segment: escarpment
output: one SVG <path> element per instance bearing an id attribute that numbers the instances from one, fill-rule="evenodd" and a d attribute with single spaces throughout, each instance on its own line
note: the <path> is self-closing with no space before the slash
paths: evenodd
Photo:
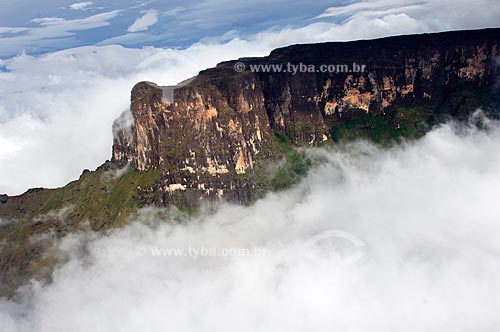
<path id="1" fill-rule="evenodd" d="M 214 68 L 203 71 L 187 85 L 177 88 L 166 98 L 163 88 L 147 82 L 138 83 L 132 91 L 131 109 L 118 120 L 115 126 L 113 162 L 121 166 L 129 163 L 139 171 L 155 169 L 160 171 L 160 179 L 154 188 L 156 204 L 189 204 L 204 198 L 224 198 L 238 202 L 249 202 L 260 189 L 265 189 L 265 164 L 280 159 L 279 137 L 283 137 L 293 145 L 301 146 L 362 137 L 381 142 L 402 137 L 417 137 L 423 134 L 434 124 L 448 117 L 466 118 L 479 107 L 494 116 L 498 87 L 495 82 L 499 74 L 498 64 L 500 29 L 480 30 L 396 37 L 355 42 L 297 45 L 275 50 L 268 57 L 239 59 L 247 68 L 242 72 L 234 71 L 235 61 L 224 62 Z M 282 70 L 255 71 L 251 69 L 280 65 Z M 333 65 L 335 72 L 321 71 L 323 65 Z M 296 68 L 316 69 L 290 72 L 290 64 Z"/>
<path id="2" fill-rule="evenodd" d="M 274 138 L 267 116 L 261 87 L 256 77 L 247 73 L 237 77 L 228 76 L 222 86 L 211 83 L 197 85 L 197 78 L 191 84 L 174 90 L 172 100 L 162 99 L 162 89 L 152 83 L 144 82 L 137 84 L 132 91 L 131 114 L 134 120 L 133 124 L 125 123 L 130 127 L 123 127 L 121 120 L 115 124 L 115 142 L 113 150 L 113 161 L 122 166 L 130 162 L 138 171 L 153 169 L 161 170 L 160 181 L 155 189 L 158 194 L 157 200 L 165 204 L 172 200 L 181 203 L 186 203 L 180 196 L 192 195 L 189 199 L 198 199 L 205 196 L 213 198 L 225 196 L 232 200 L 244 202 L 251 199 L 253 190 L 257 185 L 256 180 L 246 175 L 255 173 L 255 168 L 259 160 L 268 158 L 271 153 L 264 151 L 264 147 L 271 145 Z M 125 113 L 121 119 L 130 116 Z"/>

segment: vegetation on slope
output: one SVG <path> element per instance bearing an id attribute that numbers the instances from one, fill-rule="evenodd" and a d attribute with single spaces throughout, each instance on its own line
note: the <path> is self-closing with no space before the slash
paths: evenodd
<path id="1" fill-rule="evenodd" d="M 0 211 L 3 219 L 0 220 L 0 294 L 12 295 L 12 290 L 24 283 L 33 275 L 43 279 L 50 276 L 51 267 L 56 263 L 55 256 L 49 253 L 57 239 L 80 230 L 107 230 L 125 224 L 129 215 L 150 199 L 146 190 L 158 180 L 158 171 L 154 170 L 140 173 L 134 170 L 118 170 L 106 165 L 94 172 L 84 172 L 79 180 L 58 189 L 39 189 L 31 190 L 22 196 L 9 198 L 7 202 L 1 204 Z"/>
<path id="2" fill-rule="evenodd" d="M 399 109 L 393 114 L 366 114 L 354 117 L 335 127 L 331 133 L 332 138 L 335 142 L 350 141 L 362 138 L 370 140 L 378 144 L 387 144 L 398 141 L 402 138 L 411 139 L 418 138 L 424 135 L 429 129 L 433 116 L 433 111 L 423 107 L 414 106 Z"/>

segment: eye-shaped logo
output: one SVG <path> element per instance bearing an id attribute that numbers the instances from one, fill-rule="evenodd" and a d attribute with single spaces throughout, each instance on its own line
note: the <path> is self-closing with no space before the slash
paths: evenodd
<path id="1" fill-rule="evenodd" d="M 304 252 L 306 256 L 317 264 L 329 266 L 340 266 L 342 267 L 354 264 L 362 258 L 366 253 L 366 246 L 364 242 L 357 237 L 345 231 L 336 229 L 332 229 L 318 234 L 314 236 L 304 243 Z"/>

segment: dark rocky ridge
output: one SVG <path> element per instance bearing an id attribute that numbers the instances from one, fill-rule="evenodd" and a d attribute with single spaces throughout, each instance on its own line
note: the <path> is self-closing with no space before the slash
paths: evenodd
<path id="1" fill-rule="evenodd" d="M 296 45 L 275 50 L 267 57 L 239 59 L 247 66 L 247 71 L 238 74 L 234 69 L 235 61 L 224 62 L 211 69 L 203 71 L 190 83 L 173 91 L 173 100 L 165 101 L 161 87 L 145 82 L 139 83 L 132 91 L 130 126 L 122 126 L 122 119 L 115 125 L 116 133 L 113 151 L 113 162 L 119 165 L 130 163 L 140 170 L 157 169 L 161 171 L 160 181 L 155 188 L 157 204 L 190 204 L 204 197 L 212 198 L 223 197 L 233 201 L 248 202 L 259 189 L 258 175 L 264 163 L 279 155 L 271 148 L 276 142 L 275 132 L 284 135 L 295 145 L 311 145 L 332 139 L 337 140 L 345 136 L 362 136 L 367 132 L 379 137 L 416 136 L 423 134 L 432 125 L 447 116 L 465 118 L 479 106 L 492 113 L 498 88 L 495 84 L 499 72 L 494 60 L 499 54 L 500 29 L 481 30 L 394 37 L 375 40 Z M 366 70 L 361 73 L 288 73 L 266 72 L 254 73 L 248 70 L 250 65 L 285 64 L 289 62 L 296 65 L 349 64 L 366 65 Z"/>

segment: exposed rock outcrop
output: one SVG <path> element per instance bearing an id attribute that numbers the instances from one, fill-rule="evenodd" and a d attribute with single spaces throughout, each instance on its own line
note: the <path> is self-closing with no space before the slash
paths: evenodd
<path id="1" fill-rule="evenodd" d="M 138 83 L 132 91 L 131 110 L 116 121 L 113 161 L 119 165 L 130 163 L 140 171 L 155 169 L 161 170 L 160 182 L 154 190 L 158 193 L 157 203 L 178 203 L 181 196 L 196 200 L 202 197 L 221 197 L 242 202 L 250 200 L 258 184 L 255 174 L 263 164 L 275 155 L 272 147 L 276 139 L 273 133 L 281 133 L 297 145 L 321 143 L 332 138 L 339 139 L 346 124 L 355 128 L 355 133 L 386 131 L 391 136 L 417 134 L 419 126 L 429 126 L 445 116 L 466 117 L 480 105 L 487 109 L 493 105 L 490 99 L 498 72 L 494 59 L 499 56 L 500 29 L 483 30 L 396 37 L 367 41 L 298 45 L 275 50 L 268 57 L 239 59 L 248 69 L 240 73 L 234 70 L 236 61 L 221 63 L 217 67 L 203 71 L 189 84 L 170 90 L 170 95 L 166 96 L 163 88 L 147 82 Z M 252 68 L 278 65 L 283 65 L 281 72 L 266 71 L 252 72 Z M 316 70 L 296 73 L 285 72 L 288 64 Z M 334 65 L 337 72 L 321 72 L 322 65 Z M 339 73 L 338 65 L 347 65 L 347 70 Z M 386 127 L 376 128 L 381 122 Z"/>

